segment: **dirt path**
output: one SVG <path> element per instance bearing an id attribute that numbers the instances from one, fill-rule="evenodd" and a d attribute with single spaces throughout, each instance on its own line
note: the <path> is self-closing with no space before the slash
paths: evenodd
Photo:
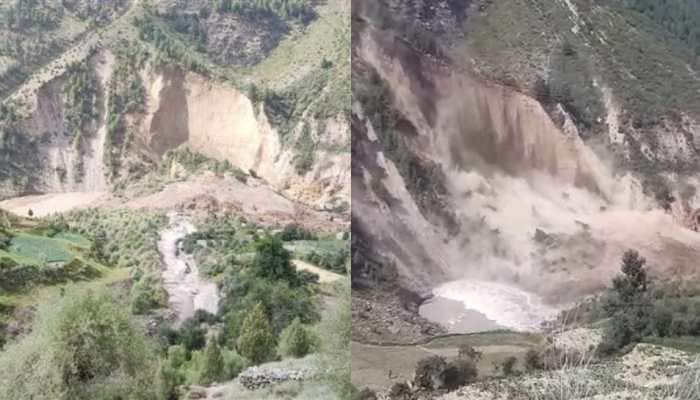
<path id="1" fill-rule="evenodd" d="M 34 217 L 43 217 L 52 214 L 66 212 L 76 208 L 83 208 L 88 207 L 99 202 L 103 199 L 109 197 L 109 194 L 102 192 L 68 192 L 64 193 L 54 193 L 19 197 L 6 200 L 0 202 L 0 208 L 11 212 L 21 216 L 27 216 L 31 208 Z"/>
<path id="2" fill-rule="evenodd" d="M 218 308 L 219 296 L 216 284 L 204 280 L 200 275 L 194 259 L 183 252 L 181 248 L 181 241 L 186 235 L 195 231 L 195 227 L 179 214 L 169 213 L 170 223 L 168 228 L 162 232 L 161 239 L 158 243 L 158 249 L 162 257 L 164 286 L 169 295 L 169 307 L 177 314 L 177 322 L 180 323 L 193 316 L 196 310 L 201 309 L 215 314 Z"/>
<path id="3" fill-rule="evenodd" d="M 303 261 L 299 260 L 293 260 L 293 263 L 297 269 L 314 273 L 318 275 L 320 283 L 331 283 L 336 281 L 342 278 L 342 275 L 323 269 Z"/>

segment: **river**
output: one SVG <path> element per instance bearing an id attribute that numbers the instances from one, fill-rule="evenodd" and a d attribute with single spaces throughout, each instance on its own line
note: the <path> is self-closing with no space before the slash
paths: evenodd
<path id="1" fill-rule="evenodd" d="M 165 288 L 169 295 L 169 308 L 175 312 L 178 324 L 193 316 L 196 310 L 201 309 L 213 313 L 217 312 L 219 300 L 219 296 L 216 284 L 206 280 L 200 276 L 199 271 L 193 257 L 184 253 L 181 242 L 187 235 L 196 231 L 195 227 L 182 215 L 172 212 L 169 216 L 169 226 L 161 233 L 161 237 L 158 243 L 158 249 L 161 255 L 163 267 L 162 275 Z"/>

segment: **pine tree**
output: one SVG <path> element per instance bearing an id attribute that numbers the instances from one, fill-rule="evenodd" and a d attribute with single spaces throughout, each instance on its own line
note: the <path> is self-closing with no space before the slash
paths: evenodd
<path id="1" fill-rule="evenodd" d="M 254 364 L 259 364 L 271 360 L 274 356 L 276 345 L 276 340 L 270 323 L 262 305 L 258 303 L 244 321 L 241 330 L 241 334 L 238 340 L 238 352 Z"/>
<path id="2" fill-rule="evenodd" d="M 208 342 L 204 352 L 204 364 L 200 376 L 200 384 L 209 384 L 222 381 L 225 371 L 224 359 L 216 339 L 211 338 Z"/>

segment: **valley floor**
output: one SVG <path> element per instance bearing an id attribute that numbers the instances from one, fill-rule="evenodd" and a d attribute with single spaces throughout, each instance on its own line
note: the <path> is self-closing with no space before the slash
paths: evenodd
<path id="1" fill-rule="evenodd" d="M 249 178 L 247 184 L 230 177 L 219 177 L 206 173 L 186 180 L 158 184 L 154 187 L 117 195 L 106 192 L 79 192 L 53 193 L 24 196 L 0 201 L 0 208 L 22 216 L 27 216 L 30 209 L 34 217 L 42 217 L 71 210 L 97 207 L 106 208 L 115 208 L 124 207 L 134 209 L 169 210 L 183 209 L 214 212 L 219 211 L 229 211 L 234 214 L 241 214 L 263 224 L 276 223 L 282 224 L 294 221 L 314 230 L 338 230 L 349 224 L 330 212 L 316 210 L 291 200 L 269 187 L 264 182 Z"/>

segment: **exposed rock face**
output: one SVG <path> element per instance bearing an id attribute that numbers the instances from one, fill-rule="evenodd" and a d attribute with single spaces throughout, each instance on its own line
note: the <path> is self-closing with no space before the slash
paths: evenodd
<path id="1" fill-rule="evenodd" d="M 290 146 L 283 146 L 276 128 L 268 122 L 264 106 L 260 104 L 255 105 L 238 89 L 194 73 L 187 73 L 177 68 L 145 69 L 141 73 L 146 91 L 144 112 L 128 116 L 129 129 L 137 134 L 132 139 L 132 150 L 125 155 L 135 162 L 143 160 L 155 163 L 169 150 L 184 146 L 215 159 L 226 160 L 246 172 L 251 171 L 294 199 L 319 208 L 335 209 L 349 203 L 349 175 L 350 157 L 349 153 L 322 149 L 317 150 L 311 170 L 299 176 L 293 165 L 298 151 Z M 59 77 L 42 86 L 36 96 L 36 105 L 28 119 L 23 124 L 23 131 L 32 133 L 15 151 L 23 156 L 4 153 L 14 162 L 27 164 L 38 170 L 22 188 L 8 181 L 8 195 L 17 194 L 13 190 L 28 192 L 94 191 L 107 189 L 104 167 L 104 146 L 107 124 L 105 111 L 109 94 L 107 84 L 112 75 L 114 59 L 109 51 L 101 51 L 94 56 L 89 64 L 95 69 L 100 82 L 98 97 L 100 115 L 85 134 L 82 146 L 76 147 L 64 124 L 66 112 L 63 105 L 64 77 Z M 325 131 L 312 133 L 331 144 L 348 142 L 349 130 L 341 117 L 325 121 Z M 292 134 L 299 135 L 302 121 Z M 34 146 L 39 148 L 38 154 L 34 154 Z M 76 168 L 79 163 L 81 171 Z"/>
<path id="2" fill-rule="evenodd" d="M 320 149 L 316 151 L 316 161 L 310 171 L 301 177 L 295 172 L 293 163 L 297 151 L 283 146 L 276 128 L 269 123 L 263 105 L 255 105 L 240 91 L 230 86 L 214 82 L 195 73 L 184 73 L 176 68 L 148 72 L 148 95 L 145 114 L 138 128 L 147 144 L 157 156 L 162 156 L 166 151 L 183 145 L 212 158 L 228 161 L 245 171 L 251 171 L 294 198 L 319 207 L 332 207 L 349 200 L 349 175 L 350 155 Z M 326 125 L 326 131 L 317 134 L 340 142 L 346 141 L 349 134 L 347 127 L 339 120 L 331 120 Z"/>
<path id="3" fill-rule="evenodd" d="M 574 108 L 551 99 L 547 101 L 513 85 L 486 79 L 468 63 L 449 57 L 438 44 L 444 35 L 455 37 L 454 30 L 426 21 L 421 29 L 406 27 L 397 16 L 410 11 L 419 1 L 400 5 L 387 1 L 354 8 L 353 87 L 355 102 L 353 121 L 353 229 L 384 261 L 357 266 L 353 282 L 365 288 L 389 288 L 385 280 L 372 278 L 396 274 L 392 282 L 414 293 L 426 293 L 439 284 L 450 280 L 469 279 L 507 283 L 538 294 L 551 304 L 563 305 L 604 289 L 618 271 L 620 255 L 628 248 L 637 248 L 648 260 L 652 274 L 664 278 L 678 276 L 678 266 L 686 279 L 698 279 L 691 260 L 699 255 L 700 236 L 685 227 L 683 213 L 669 212 L 658 206 L 659 200 L 674 198 L 678 181 L 694 182 L 691 178 L 671 178 L 671 195 L 651 195 L 643 183 L 649 178 L 624 160 L 636 148 L 628 133 L 620 141 L 623 151 L 606 140 L 622 133 L 615 112 L 626 113 L 609 100 L 610 120 L 598 136 L 580 123 L 580 116 L 571 114 Z M 691 161 L 694 153 L 672 150 L 689 147 L 666 136 L 658 141 L 681 144 L 661 153 Z M 434 33 L 427 46 L 405 33 L 423 30 Z M 695 208 L 695 196 L 688 196 L 686 211 Z M 535 240 L 536 228 L 549 235 Z M 437 7 L 447 13 L 447 2 Z"/>

